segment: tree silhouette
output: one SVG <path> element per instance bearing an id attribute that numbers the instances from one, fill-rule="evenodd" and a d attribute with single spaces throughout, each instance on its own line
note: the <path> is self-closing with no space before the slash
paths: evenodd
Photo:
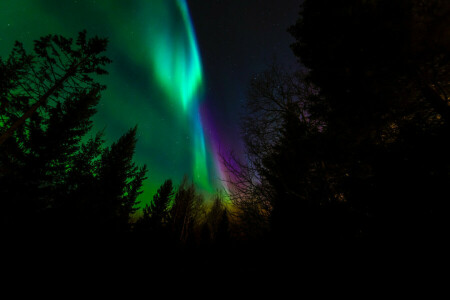
<path id="1" fill-rule="evenodd" d="M 105 88 L 88 76 L 92 73 L 104 74 L 103 66 L 110 61 L 106 57 L 97 56 L 106 48 L 106 40 L 96 38 L 86 41 L 86 32 L 80 32 L 77 42 L 78 48 L 73 50 L 71 39 L 51 36 L 44 37 L 35 43 L 35 56 L 27 55 L 18 42 L 8 61 L 0 60 L 1 69 L 6 71 L 1 78 L 1 101 L 0 121 L 6 138 L 0 148 L 0 193 L 2 197 L 1 221 L 4 229 L 10 231 L 95 231 L 99 230 L 122 231 L 129 229 L 129 216 L 134 212 L 147 167 L 138 168 L 132 161 L 136 140 L 136 128 L 132 129 L 109 147 L 104 147 L 102 132 L 87 140 L 86 135 L 92 128 L 92 117 L 96 111 L 95 107 L 100 99 L 100 90 Z"/>
<path id="2" fill-rule="evenodd" d="M 174 189 L 171 179 L 165 181 L 157 191 L 153 198 L 153 200 L 150 204 L 146 204 L 143 210 L 143 216 L 136 222 L 135 227 L 135 231 L 139 232 L 146 231 L 160 233 L 167 228 L 169 219 L 169 206 L 171 202 L 174 195 Z"/>
<path id="3" fill-rule="evenodd" d="M 345 3 L 325 0 L 313 1 L 305 0 L 298 23 L 289 29 L 296 41 L 291 48 L 307 68 L 307 72 L 289 73 L 273 67 L 254 78 L 250 85 L 242 127 L 246 150 L 245 160 L 224 157 L 224 162 L 230 174 L 229 180 L 232 184 L 231 198 L 244 225 L 250 219 L 255 224 L 265 224 L 257 219 L 267 220 L 274 237 L 290 242 L 303 238 L 328 241 L 361 238 L 424 238 L 438 228 L 435 216 L 448 192 L 445 187 L 449 181 L 449 157 L 444 154 L 450 150 L 445 142 L 448 137 L 448 41 L 445 34 L 450 28 L 448 20 L 442 17 L 450 6 L 442 1 L 350 1 Z M 431 33 L 428 29 L 440 27 L 439 33 Z M 428 50 L 425 44 L 433 44 Z"/>
<path id="4" fill-rule="evenodd" d="M 303 64 L 310 69 L 309 78 L 320 90 L 320 95 L 309 103 L 311 115 L 325 123 L 326 145 L 334 145 L 334 154 L 324 161 L 328 172 L 335 180 L 334 191 L 362 216 L 368 216 L 371 225 L 368 231 L 380 237 L 424 237 L 435 228 L 433 216 L 442 204 L 441 200 L 449 195 L 444 186 L 448 181 L 449 159 L 444 153 L 450 149 L 444 144 L 448 136 L 449 108 L 448 104 L 449 52 L 448 34 L 450 27 L 449 19 L 442 16 L 450 9 L 447 1 L 349 1 L 345 3 L 325 0 L 313 1 L 305 0 L 298 23 L 289 30 L 296 39 L 292 48 Z"/>
<path id="5" fill-rule="evenodd" d="M 29 124 L 27 131 L 17 135 L 15 139 L 11 139 L 1 147 L 1 192 L 8 208 L 5 207 L 6 218 L 13 217 L 15 221 L 20 223 L 20 219 L 16 214 L 26 217 L 45 211 L 47 207 L 60 206 L 57 202 L 67 196 L 66 183 L 70 181 L 68 168 L 75 157 L 82 137 L 89 131 L 92 125 L 90 118 L 95 112 L 95 106 L 100 98 L 96 91 L 90 91 L 89 93 L 83 92 L 50 109 L 48 116 L 35 114 Z"/>
<path id="6" fill-rule="evenodd" d="M 146 173 L 147 169 L 145 165 L 140 168 L 133 162 L 133 157 L 135 149 L 137 126 L 131 129 L 102 153 L 98 177 L 99 192 L 97 196 L 100 201 L 99 208 L 102 210 L 98 213 L 103 216 L 106 228 L 121 231 L 128 231 L 130 225 L 129 221 L 130 215 L 134 213 L 137 209 L 137 196 L 142 193 L 140 189 Z"/>
<path id="7" fill-rule="evenodd" d="M 220 247 L 224 247 L 229 246 L 230 238 L 230 224 L 229 217 L 228 213 L 226 209 L 223 209 L 221 217 L 219 219 L 219 223 L 218 223 L 216 232 L 215 237 L 215 241 L 219 246 Z"/>
<path id="8" fill-rule="evenodd" d="M 30 55 L 26 53 L 21 43 L 17 42 L 6 64 L 2 64 L 5 71 L 9 71 L 10 84 L 2 85 L 2 128 L 0 139 L 0 146 L 19 129 L 40 108 L 45 109 L 49 101 L 58 103 L 63 99 L 70 98 L 72 94 L 84 89 L 104 89 L 105 87 L 93 81 L 91 74 L 106 74 L 105 65 L 112 61 L 105 56 L 99 55 L 106 50 L 107 40 L 96 37 L 87 40 L 86 31 L 81 31 L 78 36 L 75 49 L 73 45 L 73 40 L 61 36 L 49 35 L 35 41 L 34 54 Z M 9 103 L 18 101 L 23 104 L 20 110 L 11 110 Z M 10 76 L 12 71 L 14 75 Z"/>
<path id="9" fill-rule="evenodd" d="M 201 201 L 196 193 L 196 189 L 194 183 L 188 184 L 188 178 L 185 176 L 179 186 L 176 193 L 170 208 L 170 221 L 175 240 L 185 243 L 191 235 L 193 227 L 195 221 L 194 216 L 195 211 L 192 209 L 195 207 L 195 203 L 200 200 Z"/>
<path id="10" fill-rule="evenodd" d="M 313 192 L 314 188 L 319 190 L 324 188 L 313 186 L 313 178 L 320 178 L 318 174 L 312 176 L 310 170 L 320 170 L 320 154 L 324 151 L 319 148 L 321 129 L 324 124 L 313 118 L 308 110 L 309 99 L 317 97 L 317 89 L 305 80 L 303 72 L 287 72 L 279 66 L 274 64 L 266 71 L 254 77 L 251 82 L 245 108 L 246 114 L 243 119 L 242 126 L 247 155 L 245 163 L 231 159 L 224 159 L 225 165 L 231 174 L 230 179 L 232 186 L 231 200 L 237 209 L 239 218 L 248 235 L 260 236 L 266 232 L 268 225 L 279 234 L 284 231 L 298 231 L 299 224 L 297 220 L 300 213 L 306 216 L 311 212 L 308 203 L 312 202 Z"/>

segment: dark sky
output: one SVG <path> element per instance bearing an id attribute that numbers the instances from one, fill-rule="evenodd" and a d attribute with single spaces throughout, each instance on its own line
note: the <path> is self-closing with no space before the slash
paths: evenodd
<path id="1" fill-rule="evenodd" d="M 245 99 L 246 91 L 249 81 L 255 73 L 260 72 L 276 58 L 277 62 L 290 66 L 296 66 L 296 59 L 289 47 L 293 40 L 286 30 L 291 25 L 296 21 L 301 1 L 297 0 L 188 0 L 202 56 L 206 79 L 207 101 L 213 101 L 213 115 L 224 128 L 221 129 L 233 133 L 227 138 L 233 138 L 237 131 L 237 118 L 241 103 Z"/>
<path id="2" fill-rule="evenodd" d="M 261 71 L 276 58 L 279 63 L 295 67 L 296 61 L 289 47 L 293 40 L 285 30 L 296 21 L 301 0 L 51 0 L 0 0 L 0 57 L 6 57 L 11 50 L 15 40 L 21 40 L 30 51 L 33 40 L 48 34 L 59 34 L 74 38 L 79 31 L 85 28 L 90 36 L 108 37 L 109 41 L 107 55 L 114 61 L 108 68 L 109 74 L 101 80 L 109 87 L 103 93 L 94 122 L 94 131 L 105 129 L 105 137 L 108 143 L 115 141 L 130 128 L 138 124 L 138 142 L 136 150 L 136 160 L 138 164 L 147 164 L 150 169 L 146 183 L 143 202 L 147 202 L 164 179 L 171 178 L 178 183 L 185 174 L 195 181 L 201 190 L 213 192 L 221 185 L 224 170 L 217 155 L 218 151 L 239 151 L 241 146 L 238 128 L 238 119 L 241 104 L 244 100 L 249 82 L 253 75 Z"/>

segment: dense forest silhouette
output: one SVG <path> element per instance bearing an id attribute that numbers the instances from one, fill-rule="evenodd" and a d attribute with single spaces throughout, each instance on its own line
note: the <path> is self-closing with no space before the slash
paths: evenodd
<path id="1" fill-rule="evenodd" d="M 225 179 L 231 187 L 230 195 L 218 194 L 207 200 L 187 177 L 177 184 L 168 179 L 161 185 L 150 203 L 139 209 L 139 198 L 147 172 L 146 166 L 137 166 L 133 160 L 139 127 L 131 128 L 108 147 L 101 131 L 92 136 L 92 119 L 105 87 L 97 82 L 99 76 L 108 76 L 105 68 L 111 61 L 104 54 L 108 41 L 98 37 L 88 38 L 85 30 L 74 39 L 50 34 L 35 41 L 32 53 L 27 53 L 18 41 L 8 58 L 0 59 L 0 167 L 1 231 L 10 234 L 50 233 L 65 236 L 72 234 L 98 235 L 124 233 L 139 239 L 140 246 L 194 250 L 187 257 L 207 257 L 205 264 L 221 262 L 221 268 L 226 268 L 228 263 L 258 265 L 263 261 L 274 266 L 308 258 L 299 255 L 299 250 L 319 245 L 348 245 L 358 243 L 430 243 L 442 236 L 444 204 L 449 200 L 450 150 L 448 141 L 450 116 L 450 5 L 445 0 L 421 1 L 364 1 L 304 0 L 298 19 L 288 30 L 295 40 L 291 47 L 300 63 L 289 70 L 275 63 L 250 81 L 240 129 L 245 145 L 244 161 L 240 155 L 221 154 L 229 173 Z"/>

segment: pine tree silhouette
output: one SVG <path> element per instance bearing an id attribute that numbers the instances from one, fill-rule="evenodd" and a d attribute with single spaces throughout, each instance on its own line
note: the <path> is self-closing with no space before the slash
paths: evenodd
<path id="1" fill-rule="evenodd" d="M 106 49 L 106 39 L 94 38 L 86 41 L 86 33 L 81 31 L 76 42 L 77 48 L 72 48 L 72 40 L 63 37 L 47 36 L 35 42 L 35 55 L 27 55 L 19 42 L 7 62 L 0 60 L 0 67 L 4 72 L 1 77 L 1 99 L 0 116 L 3 142 L 0 146 L 0 194 L 2 198 L 1 220 L 3 231 L 56 231 L 61 233 L 73 231 L 129 231 L 129 217 L 134 211 L 146 171 L 146 166 L 139 168 L 132 162 L 136 140 L 136 128 L 132 129 L 110 147 L 105 148 L 101 132 L 91 139 L 86 139 L 86 135 L 92 128 L 92 117 L 96 111 L 95 107 L 100 99 L 100 90 L 106 88 L 93 81 L 89 74 L 105 74 L 103 66 L 111 61 L 107 58 L 98 55 Z"/>
<path id="2" fill-rule="evenodd" d="M 13 114 L 9 114 L 7 118 L 3 118 L 2 130 L 0 140 L 0 146 L 9 138 L 33 116 L 38 109 L 47 107 L 50 100 L 58 103 L 60 99 L 66 96 L 70 98 L 72 93 L 81 89 L 104 89 L 105 87 L 93 81 L 91 74 L 106 74 L 105 65 L 112 61 L 105 56 L 99 55 L 106 50 L 108 40 L 95 37 L 88 40 L 86 31 L 81 31 L 78 36 L 75 47 L 73 47 L 73 40 L 61 36 L 49 35 L 36 40 L 34 44 L 34 54 L 30 55 L 26 53 L 21 43 L 17 42 L 6 64 L 2 69 L 8 71 L 10 79 L 15 81 L 1 88 L 9 88 L 1 94 L 8 94 L 8 102 L 26 99 L 26 105 L 22 105 L 20 110 L 15 110 Z M 2 109 L 8 109 L 8 105 L 2 105 Z"/>
<path id="3" fill-rule="evenodd" d="M 155 194 L 151 203 L 146 205 L 143 210 L 143 216 L 136 222 L 135 227 L 135 231 L 140 232 L 150 232 L 157 235 L 167 234 L 168 225 L 169 219 L 169 206 L 173 198 L 174 194 L 174 190 L 172 180 L 168 179 L 162 184 Z"/>

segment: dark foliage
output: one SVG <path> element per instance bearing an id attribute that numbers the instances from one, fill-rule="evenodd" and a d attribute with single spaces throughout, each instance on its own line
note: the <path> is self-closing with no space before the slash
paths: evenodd
<path id="1" fill-rule="evenodd" d="M 88 74 L 105 74 L 104 65 L 110 62 L 108 58 L 99 55 L 106 49 L 106 40 L 97 38 L 86 40 L 86 32 L 80 32 L 74 49 L 72 40 L 57 36 L 48 36 L 36 41 L 33 55 L 27 55 L 21 44 L 17 43 L 9 59 L 5 62 L 1 61 L 2 74 L 0 115 L 2 136 L 0 163 L 1 225 L 5 232 L 100 232 L 129 231 L 129 216 L 134 213 L 142 182 L 145 178 L 146 168 L 138 168 L 132 161 L 136 140 L 136 128 L 132 129 L 109 147 L 104 147 L 101 133 L 90 139 L 86 136 L 92 127 L 92 117 L 96 111 L 95 107 L 100 99 L 100 90 L 105 88 L 93 80 Z"/>
<path id="2" fill-rule="evenodd" d="M 100 55 L 106 50 L 107 40 L 96 37 L 87 39 L 86 30 L 79 33 L 74 47 L 73 40 L 61 36 L 51 35 L 42 37 L 34 42 L 34 54 L 27 54 L 21 43 L 17 42 L 7 61 L 2 63 L 1 69 L 6 72 L 2 75 L 1 105 L 0 110 L 2 126 L 0 141 L 0 146 L 9 138 L 20 130 L 26 130 L 25 125 L 38 109 L 46 111 L 51 104 L 55 104 L 72 97 L 73 93 L 80 93 L 86 90 L 101 90 L 106 87 L 95 82 L 92 75 L 108 74 L 104 67 L 112 61 L 105 56 Z"/>
<path id="3" fill-rule="evenodd" d="M 143 216 L 135 223 L 134 230 L 137 232 L 147 232 L 155 234 L 167 233 L 169 224 L 170 210 L 170 205 L 172 201 L 174 194 L 174 188 L 171 180 L 169 179 L 164 182 L 153 197 L 153 201 L 149 204 L 146 204 L 143 210 Z"/>
<path id="4" fill-rule="evenodd" d="M 450 21 L 443 16 L 450 10 L 450 5 L 445 1 L 350 1 L 345 3 L 325 1 L 305 1 L 300 20 L 289 30 L 298 41 L 291 46 L 294 52 L 309 70 L 309 79 L 320 88 L 321 96 L 311 103 L 311 112 L 326 123 L 327 144 L 336 146 L 334 150 L 338 160 L 332 161 L 341 173 L 336 174 L 338 190 L 347 202 L 363 216 L 370 218 L 370 228 L 366 228 L 370 236 L 377 235 L 381 238 L 424 238 L 434 234 L 439 227 L 436 214 L 444 204 L 442 200 L 449 197 L 447 189 L 450 163 L 446 153 L 450 150 L 447 145 L 449 116 L 448 90 L 450 53 L 449 43 Z"/>
<path id="5" fill-rule="evenodd" d="M 448 188 L 450 181 L 449 132 L 450 30 L 448 1 L 334 0 L 304 0 L 297 23 L 288 30 L 295 39 L 292 49 L 307 71 L 290 73 L 275 65 L 251 81 L 242 124 L 242 133 L 247 151 L 243 159 L 224 157 L 231 185 L 230 207 L 219 193 L 207 203 L 186 178 L 175 188 L 171 180 L 164 181 L 135 224 L 129 218 L 137 212 L 138 197 L 147 169 L 133 164 L 137 128 L 131 129 L 109 147 L 105 147 L 101 133 L 89 139 L 85 138 L 92 126 L 91 119 L 103 88 L 91 76 L 104 74 L 109 59 L 99 55 L 105 50 L 106 40 L 96 38 L 87 40 L 85 32 L 80 33 L 74 49 L 71 40 L 62 37 L 48 36 L 36 41 L 34 55 L 27 54 L 19 42 L 8 60 L 0 60 L 0 164 L 1 226 L 4 231 L 121 232 L 136 232 L 140 249 L 181 250 L 174 255 L 154 256 L 171 269 L 184 270 L 197 267 L 204 271 L 229 269 L 237 265 L 258 266 L 255 270 L 278 271 L 297 262 L 304 264 L 311 256 L 301 254 L 301 250 L 325 250 L 328 261 L 357 256 L 358 247 L 338 248 L 367 241 L 379 245 L 410 241 L 421 243 L 435 241 L 444 226 L 445 203 L 450 197 Z M 156 263 L 152 257 L 147 266 Z"/>
<path id="6" fill-rule="evenodd" d="M 291 47 L 306 68 L 306 72 L 289 74 L 276 66 L 252 80 L 243 123 L 243 134 L 247 149 L 245 163 L 235 159 L 225 159 L 234 188 L 232 198 L 245 225 L 249 218 L 261 225 L 260 216 L 265 219 L 274 242 L 273 246 L 283 243 L 308 245 L 312 242 L 328 243 L 366 241 L 390 242 L 434 240 L 444 222 L 440 213 L 450 195 L 448 191 L 450 163 L 448 155 L 449 119 L 449 50 L 450 22 L 444 16 L 450 7 L 446 1 L 353 1 L 305 0 L 298 21 L 289 31 L 297 41 Z M 248 226 L 246 236 L 255 236 L 255 227 Z"/>

